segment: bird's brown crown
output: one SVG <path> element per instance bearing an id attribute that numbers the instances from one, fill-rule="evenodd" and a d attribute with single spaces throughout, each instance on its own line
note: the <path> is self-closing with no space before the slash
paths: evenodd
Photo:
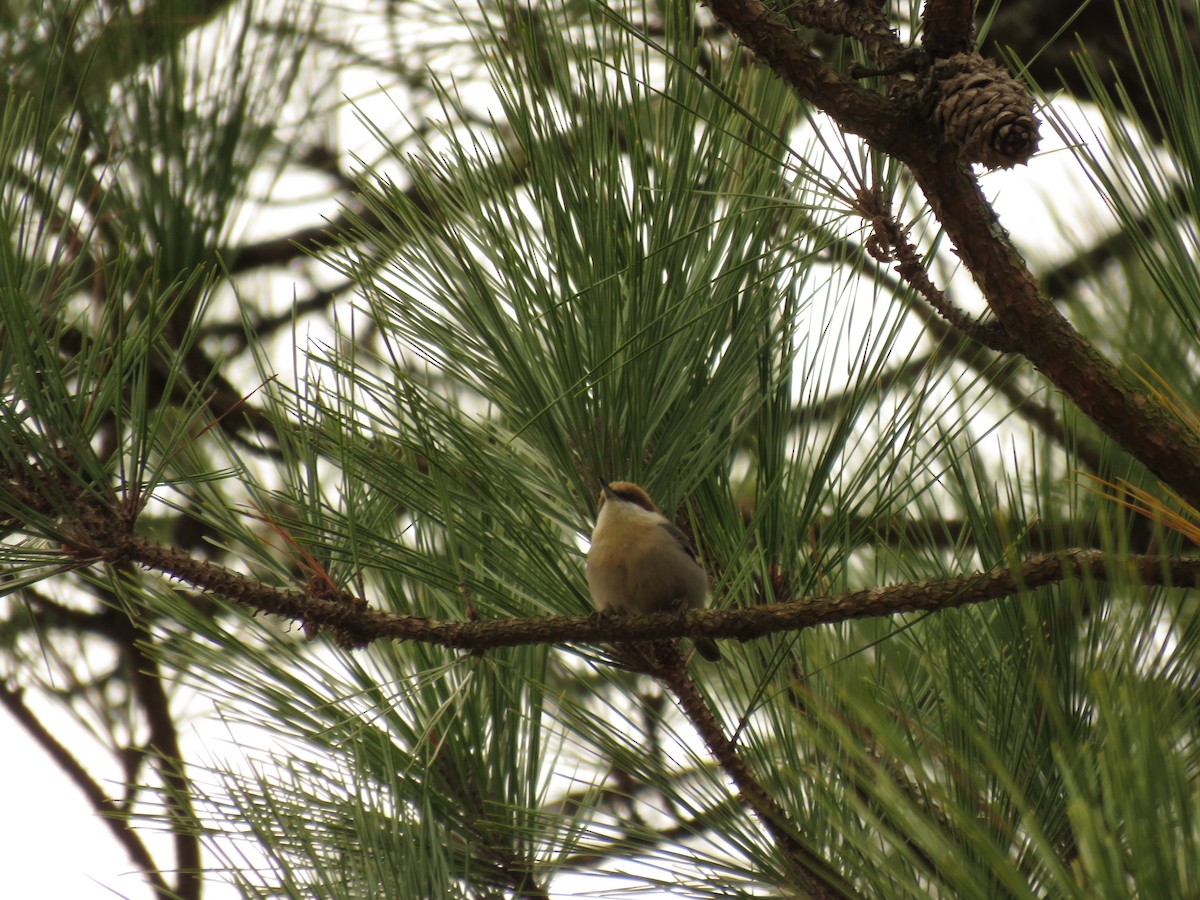
<path id="1" fill-rule="evenodd" d="M 647 494 L 640 486 L 629 482 L 618 482 L 610 483 L 603 487 L 599 499 L 599 504 L 601 508 L 607 498 L 612 497 L 631 503 L 651 512 L 660 513 L 660 511 Z"/>

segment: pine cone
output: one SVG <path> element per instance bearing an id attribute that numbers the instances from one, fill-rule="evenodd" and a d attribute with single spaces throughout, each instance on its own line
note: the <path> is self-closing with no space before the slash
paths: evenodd
<path id="1" fill-rule="evenodd" d="M 958 145 L 960 158 L 992 168 L 1007 168 L 1027 162 L 1036 150 L 1039 140 L 1038 123 L 1033 114 L 1033 101 L 1022 85 L 997 63 L 974 53 L 962 53 L 934 62 L 926 95 L 934 122 L 941 131 L 944 140 Z"/>

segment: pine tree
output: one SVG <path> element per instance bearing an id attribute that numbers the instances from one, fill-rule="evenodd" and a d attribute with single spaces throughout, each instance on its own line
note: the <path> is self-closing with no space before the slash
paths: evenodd
<path id="1" fill-rule="evenodd" d="M 1120 0 L 1078 20 L 1081 34 L 1120 34 L 1118 66 L 1081 51 L 1066 78 L 1082 107 L 1057 94 L 1037 56 L 1070 40 L 1070 15 L 1030 46 L 991 35 L 1013 17 L 956 0 L 753 2 L 382 4 L 368 11 L 245 3 L 81 4 L 33 0 L 4 10 L 0 201 L 0 492 L 3 707 L 87 795 L 156 896 L 194 898 L 223 880 L 246 896 L 535 898 L 585 895 L 887 897 L 1185 897 L 1200 891 L 1197 680 L 1200 675 L 1200 398 L 1196 384 L 1198 60 L 1191 10 Z M 601 482 L 638 481 L 696 545 L 713 584 L 712 610 L 642 617 L 592 616 L 582 564 Z M 44 722 L 50 710 L 68 710 L 88 733 L 65 743 Z M 1054 195 L 1010 207 L 1005 199 L 1049 172 Z M 299 184 L 321 202 L 311 221 L 295 226 Z M 720 664 L 692 658 L 696 636 L 720 640 Z M 174 845 L 159 852 L 146 837 L 165 828 Z"/>

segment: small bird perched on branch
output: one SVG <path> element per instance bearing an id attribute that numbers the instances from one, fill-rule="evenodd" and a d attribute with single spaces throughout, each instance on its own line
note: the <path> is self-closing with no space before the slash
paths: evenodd
<path id="1" fill-rule="evenodd" d="M 638 615 L 704 608 L 709 596 L 708 579 L 687 536 L 664 516 L 640 486 L 626 482 L 615 482 L 602 486 L 596 523 L 587 560 L 587 573 L 590 593 L 598 611 Z M 713 639 L 701 637 L 693 640 L 696 649 L 705 659 L 716 662 L 721 653 Z"/>

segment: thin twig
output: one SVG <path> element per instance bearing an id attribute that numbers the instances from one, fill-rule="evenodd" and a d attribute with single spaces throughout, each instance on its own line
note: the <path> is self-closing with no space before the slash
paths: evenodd
<path id="1" fill-rule="evenodd" d="M 0 679 L 0 702 L 51 759 L 56 763 L 83 794 L 104 823 L 150 884 L 157 897 L 172 898 L 177 896 L 167 885 L 153 859 L 135 831 L 130 826 L 118 803 L 106 795 L 100 786 L 71 754 L 42 724 L 25 704 L 22 691 L 10 687 Z"/>
<path id="2" fill-rule="evenodd" d="M 191 786 L 186 774 L 176 726 L 157 660 L 143 649 L 152 641 L 152 636 L 132 619 L 128 619 L 127 641 L 122 649 L 128 658 L 134 696 L 146 719 L 149 731 L 149 746 L 156 763 L 156 770 L 167 786 L 165 800 L 174 840 L 176 867 L 176 895 L 179 900 L 198 900 L 202 890 L 200 838 L 195 831 Z"/>
<path id="3" fill-rule="evenodd" d="M 872 225 L 872 234 L 866 244 L 866 250 L 877 262 L 884 263 L 894 260 L 899 263 L 897 273 L 920 296 L 955 330 L 997 353 L 1007 353 L 1018 349 L 1018 345 L 998 322 L 984 322 L 971 316 L 952 301 L 934 284 L 913 244 L 909 241 L 907 232 L 892 214 L 889 203 L 878 190 L 860 192 L 858 198 L 858 210 Z"/>
<path id="4" fill-rule="evenodd" d="M 797 876 L 807 896 L 824 900 L 857 896 L 856 892 L 834 868 L 814 851 L 795 822 L 754 775 L 747 764 L 727 737 L 708 704 L 691 679 L 675 645 L 659 642 L 664 663 L 656 674 L 674 695 L 682 710 L 722 769 L 737 787 L 746 803 L 752 808 L 774 841 L 784 859 Z"/>

